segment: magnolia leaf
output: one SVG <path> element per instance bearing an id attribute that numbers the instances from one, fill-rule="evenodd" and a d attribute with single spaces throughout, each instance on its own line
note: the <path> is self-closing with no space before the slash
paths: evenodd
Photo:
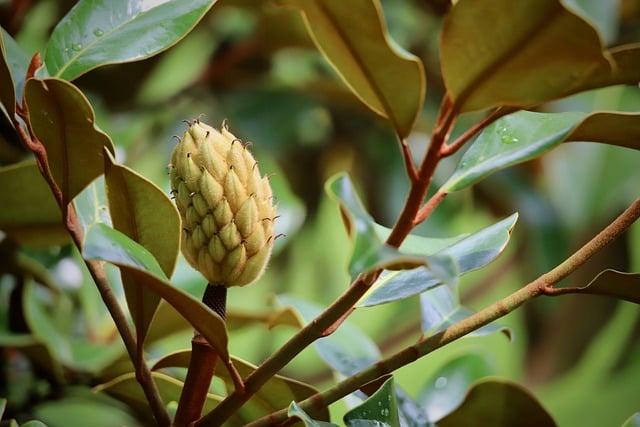
<path id="1" fill-rule="evenodd" d="M 631 44 L 622 45 L 609 49 L 605 54 L 612 59 L 614 66 L 610 67 L 605 65 L 596 69 L 578 86 L 571 91 L 572 93 L 609 86 L 622 84 L 635 85 L 640 81 L 640 43 L 633 43 Z"/>
<path id="2" fill-rule="evenodd" d="M 293 315 L 291 308 L 280 308 L 273 311 L 266 311 L 262 313 L 258 313 L 228 308 L 225 319 L 227 330 L 232 331 L 237 330 L 252 325 L 261 324 L 270 329 L 280 325 L 286 325 L 300 328 L 302 326 L 299 319 Z M 151 344 L 159 340 L 177 333 L 192 329 L 190 323 L 169 304 L 161 301 L 147 333 L 146 341 L 147 345 Z"/>
<path id="3" fill-rule="evenodd" d="M 434 254 L 447 257 L 453 259 L 458 269 L 458 276 L 462 275 L 485 266 L 498 257 L 506 247 L 518 217 L 517 213 L 480 231 L 462 238 L 457 237 L 443 240 L 456 242 Z M 385 271 L 378 279 L 358 304 L 359 307 L 367 307 L 396 301 L 416 295 L 442 284 L 441 280 L 424 266 L 409 270 L 397 271 Z"/>
<path id="4" fill-rule="evenodd" d="M 565 139 L 566 142 L 573 141 L 596 142 L 619 146 L 633 149 L 640 150 L 640 114 L 636 113 L 604 112 L 596 112 L 589 115 L 580 122 Z"/>
<path id="5" fill-rule="evenodd" d="M 98 394 L 83 388 L 73 388 L 61 399 L 51 400 L 38 404 L 33 408 L 33 412 L 36 417 L 51 426 L 83 427 L 87 425 L 87 420 L 91 420 L 91 427 L 107 427 L 118 426 L 139 427 L 143 425 L 123 403 L 104 394 Z"/>
<path id="6" fill-rule="evenodd" d="M 361 404 L 347 412 L 343 418 L 344 422 L 349 426 L 357 426 L 370 425 L 381 426 L 400 427 L 400 423 L 393 377 L 389 377 L 379 389 Z M 376 423 L 362 423 L 362 421 L 373 421 Z"/>
<path id="7" fill-rule="evenodd" d="M 486 357 L 478 353 L 467 353 L 448 362 L 429 379 L 420 394 L 419 401 L 431 420 L 441 419 L 461 404 L 469 387 L 475 382 L 484 377 L 494 374 L 494 370 L 489 364 Z"/>
<path id="8" fill-rule="evenodd" d="M 173 272 L 179 251 L 180 240 L 180 218 L 175 206 L 162 190 L 151 182 L 127 167 L 115 163 L 109 152 L 105 148 L 104 153 L 105 162 L 104 166 L 106 190 L 113 226 L 118 230 L 147 249 L 154 256 L 166 276 L 170 277 Z M 154 292 L 136 284 L 126 271 L 121 270 L 123 286 L 129 307 L 136 327 L 138 340 L 142 344 L 160 300 Z"/>
<path id="9" fill-rule="evenodd" d="M 433 335 L 460 321 L 472 315 L 474 312 L 460 305 L 459 297 L 457 287 L 453 287 L 445 285 L 441 285 L 421 294 L 420 298 L 422 318 L 422 328 L 424 335 Z M 498 332 L 502 332 L 507 338 L 511 339 L 511 333 L 509 329 L 494 322 L 477 329 L 466 335 L 466 337 L 483 336 L 492 334 Z"/>
<path id="10" fill-rule="evenodd" d="M 6 31 L 0 27 L 0 43 L 2 46 L 2 58 L 0 61 L 0 81 L 2 88 L 0 91 L 0 100 L 7 110 L 12 121 L 14 117 L 15 102 L 22 100 L 24 81 L 30 61 L 29 57 Z M 9 105 L 13 97 L 13 104 Z M 13 88 L 13 93 L 10 89 Z"/>
<path id="11" fill-rule="evenodd" d="M 314 342 L 314 346 L 321 358 L 332 368 L 346 376 L 350 376 L 374 363 L 381 358 L 380 351 L 374 342 L 358 328 L 346 321 L 338 329 L 328 336 L 319 339 Z M 297 310 L 305 324 L 310 322 L 322 312 L 321 308 L 309 302 L 287 295 L 279 295 L 276 301 L 283 306 L 290 306 Z"/>
<path id="12" fill-rule="evenodd" d="M 633 303 L 640 304 L 640 273 L 630 273 L 622 272 L 611 269 L 608 269 L 601 272 L 589 283 L 585 286 L 577 288 L 572 288 L 572 292 L 586 294 L 609 296 L 628 301 Z"/>
<path id="13" fill-rule="evenodd" d="M 2 201 L 2 209 L 0 209 L 0 230 L 4 231 L 11 239 L 28 246 L 43 247 L 66 243 L 69 238 L 63 225 L 60 210 L 47 183 L 42 176 L 34 161 L 30 160 L 0 168 L 0 197 Z"/>
<path id="14" fill-rule="evenodd" d="M 560 0 L 497 0 L 478 2 L 474 0 L 459 0 L 452 8 L 445 19 L 441 38 L 441 62 L 445 85 L 458 111 L 470 111 L 505 105 L 519 107 L 531 106 L 581 90 L 585 81 L 596 71 L 610 75 L 612 71 L 611 60 L 603 51 L 603 47 L 596 30 L 582 18 L 565 8 Z"/>
<path id="15" fill-rule="evenodd" d="M 113 153 L 114 149 L 111 141 L 105 133 L 96 128 L 94 112 L 88 100 L 80 90 L 70 83 L 57 79 L 28 79 L 25 89 L 25 96 L 29 110 L 30 118 L 35 135 L 42 143 L 46 149 L 48 163 L 54 180 L 62 193 L 64 204 L 68 203 L 94 179 L 103 173 L 103 147 Z"/>
<path id="16" fill-rule="evenodd" d="M 590 114 L 575 112 L 553 113 L 541 113 L 521 111 L 502 118 L 484 129 L 465 153 L 453 174 L 440 190 L 444 192 L 458 191 L 476 183 L 497 171 L 534 158 L 552 149 L 564 141 L 575 141 L 596 142 L 636 149 L 640 149 L 640 114 L 611 112 L 598 112 Z"/>
<path id="17" fill-rule="evenodd" d="M 393 269 L 406 269 L 426 264 L 431 271 L 445 282 L 454 283 L 457 278 L 457 268 L 454 262 L 446 256 L 429 256 L 407 255 L 388 245 L 381 240 L 376 231 L 376 225 L 372 218 L 366 210 L 355 191 L 350 179 L 346 174 L 342 173 L 329 179 L 326 184 L 326 192 L 339 203 L 348 233 L 354 240 L 354 246 L 349 264 L 349 271 L 352 277 L 380 268 Z"/>
<path id="18" fill-rule="evenodd" d="M 336 424 L 322 421 L 318 421 L 312 418 L 301 408 L 298 405 L 294 400 L 289 406 L 287 413 L 288 417 L 294 417 L 300 419 L 304 423 L 305 427 L 338 427 Z"/>
<path id="19" fill-rule="evenodd" d="M 275 375 L 266 382 L 249 401 L 249 405 L 253 404 L 263 412 L 254 414 L 254 416 L 261 417 L 288 405 L 292 401 L 302 401 L 317 393 L 318 390 L 307 384 L 279 375 Z M 155 363 L 151 370 L 156 370 L 173 367 L 188 368 L 191 356 L 191 350 L 182 350 L 166 355 Z M 231 356 L 231 360 L 241 377 L 245 378 L 256 370 L 256 366 L 239 358 Z M 228 389 L 233 389 L 233 381 L 227 371 L 216 370 L 215 375 L 223 379 Z M 311 413 L 316 419 L 329 420 L 329 410 L 325 407 L 321 410 Z"/>
<path id="20" fill-rule="evenodd" d="M 549 150 L 562 142 L 585 115 L 584 113 L 572 113 L 548 114 L 523 111 L 502 118 L 484 129 L 465 153 L 453 174 L 442 187 L 439 191 L 448 192 L 458 191 L 476 183 L 494 172 L 531 159 Z"/>
<path id="21" fill-rule="evenodd" d="M 422 109 L 426 90 L 426 83 L 423 65 L 420 59 L 398 47 L 390 38 L 383 20 L 382 9 L 378 0 L 353 0 L 346 2 L 342 0 L 285 0 L 285 3 L 300 8 L 306 25 L 316 45 L 359 99 L 373 111 L 390 120 L 397 133 L 404 138 L 410 133 Z M 357 17 L 357 25 L 354 25 L 354 17 Z"/>
<path id="22" fill-rule="evenodd" d="M 471 387 L 461 405 L 448 415 L 437 422 L 438 427 L 450 427 L 475 424 L 482 419 L 482 424 L 500 427 L 519 425 L 542 427 L 557 426 L 552 417 L 533 395 L 522 387 L 512 382 L 500 380 L 486 380 L 478 383 Z"/>
<path id="23" fill-rule="evenodd" d="M 125 166 L 116 163 L 109 152 L 105 149 L 105 181 L 110 213 L 115 228 L 146 248 L 153 254 L 167 277 L 171 277 L 173 273 L 179 252 L 180 238 L 180 219 L 179 214 L 175 206 L 166 194 L 157 186 L 136 172 Z"/>
<path id="24" fill-rule="evenodd" d="M 152 416 L 145 395 L 136 378 L 134 371 L 120 376 L 106 383 L 99 385 L 94 388 L 94 392 L 104 392 L 127 404 L 138 412 L 142 412 L 152 421 Z M 167 375 L 157 372 L 152 372 L 151 375 L 157 387 L 163 402 L 179 402 L 184 383 Z M 208 393 L 204 403 L 203 412 L 209 412 L 222 401 L 222 397 L 214 394 Z M 251 419 L 244 419 L 240 417 L 240 411 L 228 419 L 228 424 L 233 427 L 245 425 Z"/>
<path id="25" fill-rule="evenodd" d="M 129 274 L 136 285 L 141 286 L 153 292 L 173 306 L 197 331 L 203 335 L 225 363 L 229 360 L 227 345 L 228 339 L 224 320 L 217 314 L 198 300 L 167 281 L 161 268 L 153 256 L 146 249 L 123 234 L 102 224 L 96 224 L 90 229 L 85 238 L 83 253 L 84 259 L 95 259 L 109 262 L 118 266 Z M 155 310 L 156 306 L 149 307 L 143 300 L 142 310 Z"/>
<path id="26" fill-rule="evenodd" d="M 622 427 L 640 427 L 640 412 L 637 412 L 630 417 L 623 423 Z"/>
<path id="27" fill-rule="evenodd" d="M 215 2 L 215 0 L 196 0 L 192 1 L 168 0 L 153 1 L 135 0 L 80 0 L 56 26 L 46 47 L 45 64 L 50 75 L 67 80 L 73 80 L 92 69 L 109 64 L 130 62 L 144 59 L 155 55 L 169 48 L 189 33 Z"/>

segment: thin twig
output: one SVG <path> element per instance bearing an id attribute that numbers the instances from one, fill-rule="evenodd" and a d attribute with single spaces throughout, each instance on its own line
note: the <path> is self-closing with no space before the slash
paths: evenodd
<path id="1" fill-rule="evenodd" d="M 406 140 L 399 135 L 397 135 L 398 140 L 402 154 L 406 171 L 410 181 L 413 185 L 418 179 L 418 172 L 414 164 L 412 154 L 409 146 Z"/>
<path id="2" fill-rule="evenodd" d="M 502 107 L 497 109 L 466 131 L 453 142 L 442 147 L 440 154 L 443 157 L 447 157 L 456 153 L 460 148 L 481 131 L 496 120 L 515 111 L 515 108 L 507 107 Z"/>
<path id="3" fill-rule="evenodd" d="M 354 306 L 375 281 L 382 270 L 377 270 L 372 272 L 358 276 L 345 292 L 319 315 L 296 334 L 246 378 L 244 391 L 235 391 L 229 395 L 213 410 L 196 423 L 196 425 L 211 426 L 221 425 L 260 389 L 266 381 L 278 372 L 306 347 L 324 335 L 326 331 L 336 329 L 352 310 Z M 431 140 L 431 144 L 425 155 L 418 173 L 418 180 L 412 183 L 411 189 L 404 207 L 387 241 L 390 246 L 398 247 L 413 228 L 413 221 L 423 201 L 440 157 L 440 149 L 457 115 L 448 97 L 445 97 Z"/>
<path id="4" fill-rule="evenodd" d="M 422 206 L 416 215 L 413 222 L 414 227 L 418 225 L 423 222 L 426 218 L 430 216 L 435 209 L 444 199 L 448 193 L 438 191 Z"/>
<path id="5" fill-rule="evenodd" d="M 538 296 L 547 294 L 552 286 L 566 277 L 586 262 L 596 253 L 627 230 L 640 216 L 640 199 L 636 199 L 629 207 L 608 226 L 561 264 L 512 294 L 436 334 L 422 339 L 415 344 L 406 348 L 344 380 L 325 391 L 314 395 L 298 403 L 301 408 L 306 411 L 323 408 L 360 388 L 366 384 L 394 371 L 508 314 L 524 303 Z M 286 408 L 248 424 L 253 427 L 272 425 L 288 420 Z"/>

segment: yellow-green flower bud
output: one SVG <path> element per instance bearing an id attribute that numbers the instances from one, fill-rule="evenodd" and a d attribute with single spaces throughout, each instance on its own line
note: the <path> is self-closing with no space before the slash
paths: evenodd
<path id="1" fill-rule="evenodd" d="M 183 220 L 182 251 L 189 263 L 206 277 L 209 282 L 228 286 L 243 286 L 256 280 L 263 272 L 271 253 L 274 240 L 273 223 L 276 216 L 269 179 L 261 176 L 256 162 L 244 143 L 230 133 L 224 124 L 220 131 L 196 120 L 189 128 L 172 153 L 170 179 L 177 206 Z"/>

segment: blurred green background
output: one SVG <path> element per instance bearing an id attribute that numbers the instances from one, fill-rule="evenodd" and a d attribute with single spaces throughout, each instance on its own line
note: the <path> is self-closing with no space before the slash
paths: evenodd
<path id="1" fill-rule="evenodd" d="M 255 285 L 230 291 L 230 309 L 263 312 L 270 308 L 275 294 L 288 293 L 326 306 L 350 283 L 346 267 L 350 247 L 336 205 L 323 193 L 324 180 L 337 171 L 348 170 L 376 221 L 391 227 L 409 187 L 395 138 L 387 123 L 361 105 L 314 47 L 297 13 L 268 3 L 251 0 L 220 0 L 192 33 L 169 51 L 146 61 L 100 68 L 75 82 L 89 97 L 97 112 L 97 124 L 113 138 L 119 159 L 168 191 L 167 162 L 177 136 L 185 131 L 183 120 L 203 115 L 203 120 L 217 127 L 225 117 L 236 136 L 249 141 L 264 173 L 272 173 L 285 237 L 277 240 L 277 253 L 264 277 Z M 461 340 L 397 372 L 397 382 L 416 398 L 444 364 L 466 353 L 476 354 L 491 375 L 512 379 L 531 388 L 562 426 L 615 426 L 640 409 L 640 311 L 633 304 L 588 295 L 536 300 L 502 320 L 514 332 L 511 343 L 501 334 Z M 609 221 L 638 194 L 640 179 L 640 152 L 612 146 L 580 143 L 561 146 L 543 158 L 491 176 L 473 189 L 452 194 L 416 234 L 442 237 L 475 231 L 517 211 L 521 215 L 508 248 L 493 264 L 462 279 L 462 300 L 475 310 L 517 289 L 558 263 Z M 63 297 L 42 293 L 43 314 L 50 317 L 46 331 L 40 331 L 51 351 L 76 366 L 78 383 L 92 381 L 82 371 L 106 363 L 119 345 L 113 326 L 77 254 L 69 247 L 31 248 L 26 253 L 46 266 Z M 417 159 L 422 157 L 443 89 L 438 60 L 438 40 L 442 16 L 449 2 L 443 0 L 382 0 L 390 33 L 398 43 L 423 59 L 427 72 L 427 103 L 409 143 Z M 420 313 L 418 297 L 382 306 L 356 310 L 350 321 L 373 337 L 385 355 L 416 341 L 420 333 Z M 0 23 L 28 53 L 41 50 L 56 23 L 75 2 L 66 0 L 0 1 Z M 0 395 L 8 395 L 14 413 L 44 410 L 40 402 L 57 392 L 47 377 L 42 377 L 19 351 L 1 349 Z M 574 0 L 566 2 L 590 18 L 608 46 L 640 40 L 640 3 L 636 0 Z M 581 111 L 602 110 L 640 111 L 640 88 L 612 87 L 575 96 L 543 106 L 542 111 Z M 231 353 L 258 364 L 295 331 L 283 325 L 270 330 L 258 323 L 231 332 Z M 640 271 L 640 223 L 626 239 L 620 240 L 568 280 L 581 285 L 603 268 Z M 311 347 L 284 369 L 286 374 L 325 388 L 335 377 Z M 9 306 L 17 282 L 9 274 L 0 277 L 0 319 L 4 330 L 15 330 Z M 181 258 L 173 283 L 199 296 L 206 283 Z M 9 164 L 25 156 L 9 127 L 2 123 L 0 164 Z M 152 357 L 187 346 L 192 332 L 184 331 L 160 341 L 152 349 Z M 436 175 L 436 183 L 443 183 L 456 165 L 456 157 L 445 160 Z M 483 116 L 468 113 L 455 128 L 458 133 Z M 345 411 L 344 402 L 331 407 L 337 415 Z"/>

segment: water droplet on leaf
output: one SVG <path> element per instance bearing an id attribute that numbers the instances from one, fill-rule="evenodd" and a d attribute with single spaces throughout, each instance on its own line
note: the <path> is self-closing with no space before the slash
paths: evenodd
<path id="1" fill-rule="evenodd" d="M 96 28 L 93 32 L 93 33 L 96 37 L 100 37 L 104 35 L 104 31 L 100 28 Z"/>
<path id="2" fill-rule="evenodd" d="M 74 43 L 72 46 L 72 49 L 75 51 L 80 51 L 82 48 L 82 44 L 78 43 Z"/>
<path id="3" fill-rule="evenodd" d="M 436 380 L 435 385 L 435 387 L 438 388 L 443 388 L 447 385 L 448 381 L 446 377 L 440 377 Z"/>

